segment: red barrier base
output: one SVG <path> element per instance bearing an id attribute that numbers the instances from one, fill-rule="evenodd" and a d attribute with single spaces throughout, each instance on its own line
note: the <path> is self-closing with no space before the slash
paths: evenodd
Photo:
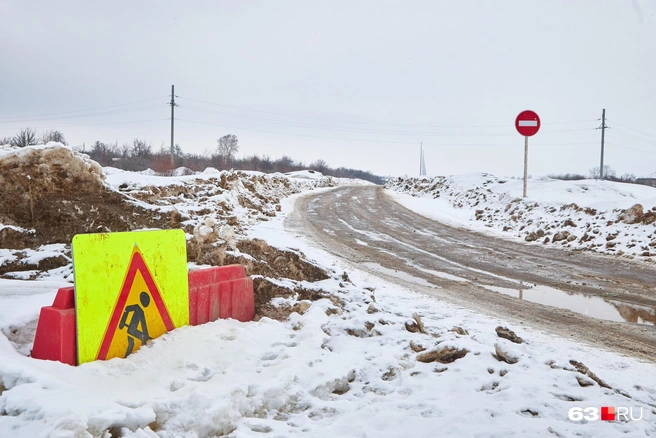
<path id="1" fill-rule="evenodd" d="M 32 353 L 32 357 L 39 359 L 54 360 L 71 365 L 77 365 L 76 332 L 76 324 L 73 287 L 59 288 L 52 306 L 43 307 L 40 313 Z"/>
<path id="2" fill-rule="evenodd" d="M 247 277 L 243 265 L 230 265 L 228 266 L 206 268 L 192 271 L 188 273 L 189 289 L 189 309 L 190 325 L 198 325 L 220 319 L 232 318 L 244 322 L 252 320 L 254 316 L 254 293 L 252 280 Z M 39 317 L 32 355 L 33 358 L 58 361 L 71 365 L 77 365 L 76 328 L 74 286 L 59 289 L 52 306 L 43 307 Z"/>
<path id="3" fill-rule="evenodd" d="M 254 316 L 254 296 L 252 280 L 246 277 L 245 268 L 241 265 L 229 265 L 220 267 L 214 267 L 189 272 L 190 325 L 199 325 L 219 319 L 233 318 L 243 322 L 252 320 Z"/>

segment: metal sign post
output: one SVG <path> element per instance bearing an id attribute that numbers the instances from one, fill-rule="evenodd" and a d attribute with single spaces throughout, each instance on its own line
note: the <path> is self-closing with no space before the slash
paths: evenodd
<path id="1" fill-rule="evenodd" d="M 528 136 L 525 136 L 524 155 L 524 168 L 523 189 L 523 198 L 527 197 L 527 178 L 528 156 Z"/>
<path id="2" fill-rule="evenodd" d="M 524 158 L 524 170 L 523 193 L 523 197 L 527 197 L 528 155 L 528 137 L 536 134 L 540 127 L 540 121 L 539 117 L 534 111 L 527 110 L 520 113 L 516 118 L 515 125 L 518 132 L 525 137 Z"/>

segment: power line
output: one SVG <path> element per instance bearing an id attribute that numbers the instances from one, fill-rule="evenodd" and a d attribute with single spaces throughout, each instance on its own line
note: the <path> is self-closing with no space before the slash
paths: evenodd
<path id="1" fill-rule="evenodd" d="M 622 124 L 618 122 L 613 119 L 611 120 L 609 119 L 611 122 L 618 125 L 633 131 L 640 133 L 649 137 L 652 137 L 656 139 L 656 136 L 651 134 L 640 131 Z"/>
<path id="2" fill-rule="evenodd" d="M 106 125 L 123 124 L 140 123 L 169 120 L 168 118 L 159 118 L 161 119 L 156 119 L 136 120 L 132 121 L 110 122 L 93 123 L 85 124 L 80 124 L 70 125 L 56 126 L 57 129 L 61 128 L 74 127 L 93 126 Z M 33 129 L 42 129 L 46 128 L 47 129 L 51 128 L 51 126 L 46 127 L 42 126 L 37 126 Z M 0 128 L 6 130 L 18 130 L 22 128 Z"/>
<path id="3" fill-rule="evenodd" d="M 305 137 L 322 139 L 346 141 L 376 143 L 393 144 L 408 145 L 414 145 L 415 143 L 410 141 L 404 142 L 399 141 L 377 140 L 361 139 L 338 137 L 323 136 L 304 134 L 287 133 L 278 131 L 265 130 L 252 128 L 244 128 L 214 123 L 197 121 L 177 118 L 175 119 L 182 122 L 220 127 L 226 129 L 231 129 L 267 133 L 299 137 Z M 480 146 L 503 147 L 514 147 L 517 145 L 510 143 L 499 144 L 469 143 L 428 143 L 424 142 L 424 145 L 433 146 Z M 584 142 L 582 143 L 564 143 L 542 144 L 537 146 L 541 146 L 582 145 L 595 144 L 597 143 Z"/>
<path id="4" fill-rule="evenodd" d="M 167 104 L 159 104 L 155 105 L 151 105 L 143 107 L 133 108 L 120 109 L 108 111 L 94 113 L 73 115 L 57 116 L 38 118 L 20 120 L 0 121 L 0 124 L 11 123 L 39 122 L 43 121 L 71 119 L 92 117 L 99 116 L 120 114 L 138 111 L 142 111 L 151 109 L 158 108 L 165 106 Z"/>
<path id="5" fill-rule="evenodd" d="M 181 106 L 181 108 L 204 113 L 220 115 L 225 117 L 256 121 L 275 124 L 303 127 L 333 131 L 354 132 L 373 134 L 402 135 L 428 135 L 441 136 L 460 135 L 483 136 L 505 136 L 509 134 L 495 133 L 478 133 L 474 134 L 458 133 L 443 133 L 421 132 L 395 131 L 367 129 L 341 127 L 320 125 L 279 120 L 243 115 L 220 112 L 201 108 L 186 106 Z"/>
<path id="6" fill-rule="evenodd" d="M 186 105 L 181 108 L 203 113 L 220 115 L 225 117 L 256 121 L 281 125 L 297 126 L 302 127 L 332 131 L 336 131 L 371 134 L 397 135 L 418 136 L 449 137 L 467 136 L 470 137 L 509 137 L 517 135 L 513 132 L 503 133 L 482 133 L 450 132 L 445 133 L 433 132 L 419 132 L 379 130 L 371 129 L 350 128 L 312 124 L 287 121 L 250 116 L 216 111 Z M 565 132 L 588 131 L 593 128 L 584 128 L 582 129 L 568 129 L 547 131 L 546 134 Z M 506 128 L 510 129 L 507 125 Z"/>
<path id="7" fill-rule="evenodd" d="M 641 149 L 634 148 L 617 144 L 615 143 L 606 142 L 607 145 L 610 145 L 618 147 L 625 149 L 629 149 L 631 150 L 638 151 L 650 154 L 656 154 L 656 151 L 649 151 Z"/>
<path id="8" fill-rule="evenodd" d="M 645 139 L 641 137 L 622 131 L 623 130 L 614 129 L 613 132 L 619 133 L 619 134 L 629 138 L 643 142 L 647 144 L 654 145 L 656 145 L 656 141 Z"/>
<path id="9" fill-rule="evenodd" d="M 313 117 L 301 115 L 262 110 L 254 109 L 211 102 L 189 98 L 182 96 L 180 99 L 216 106 L 240 110 L 276 115 L 280 116 L 332 122 L 368 125 L 380 125 L 391 126 L 410 127 L 415 128 L 419 127 L 424 128 L 473 128 L 477 129 L 482 128 L 507 128 L 509 124 L 499 125 L 439 125 L 417 124 L 402 124 L 387 122 L 373 122 L 325 118 Z M 552 125 L 561 124 L 591 123 L 595 121 L 592 119 L 586 120 L 554 122 L 548 122 Z"/>
<path id="10" fill-rule="evenodd" d="M 19 116 L 3 118 L 0 118 L 0 122 L 7 121 L 23 121 L 21 120 L 13 120 L 16 119 L 28 119 L 42 117 L 74 113 L 92 111 L 130 105 L 162 99 L 164 97 L 154 97 L 156 98 L 147 99 L 120 104 L 106 106 L 87 109 L 69 111 L 63 112 L 49 113 L 36 115 L 26 116 Z"/>

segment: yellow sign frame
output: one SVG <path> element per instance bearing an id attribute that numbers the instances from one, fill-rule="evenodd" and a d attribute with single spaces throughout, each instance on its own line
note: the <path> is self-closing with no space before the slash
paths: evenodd
<path id="1" fill-rule="evenodd" d="M 72 246 L 75 287 L 78 363 L 127 356 L 149 340 L 176 328 L 189 324 L 188 276 L 185 233 L 181 230 L 147 231 L 92 234 L 82 234 L 74 236 Z"/>

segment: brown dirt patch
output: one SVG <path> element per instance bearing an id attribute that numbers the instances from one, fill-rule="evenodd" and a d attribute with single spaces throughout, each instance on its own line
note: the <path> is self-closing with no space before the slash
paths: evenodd
<path id="1" fill-rule="evenodd" d="M 25 256 L 24 252 L 15 253 L 17 260 L 10 262 L 6 262 L 0 265 L 0 276 L 10 272 L 17 272 L 37 270 L 42 271 L 49 271 L 49 270 L 65 266 L 69 264 L 71 261 L 62 255 L 55 256 L 42 259 L 37 264 L 24 262 Z"/>
<path id="2" fill-rule="evenodd" d="M 75 234 L 92 232 L 125 231 L 147 227 L 165 227 L 166 221 L 158 214 L 145 210 L 130 203 L 127 198 L 105 186 L 101 166 L 66 148 L 47 148 L 22 151 L 0 161 L 0 185 L 3 189 L 3 195 L 0 199 L 0 215 L 7 223 L 36 231 L 33 235 L 23 236 L 7 231 L 0 236 L 0 247 L 6 248 L 12 246 L 24 247 L 52 243 L 69 243 Z"/>
<path id="3" fill-rule="evenodd" d="M 13 249 L 25 248 L 34 246 L 36 241 L 34 233 L 29 231 L 23 232 L 8 228 L 3 228 L 0 232 L 0 248 L 15 248 Z M 6 224 L 10 223 L 10 220 L 0 218 L 0 223 Z"/>
<path id="4" fill-rule="evenodd" d="M 425 363 L 435 362 L 436 361 L 442 363 L 451 363 L 458 359 L 465 357 L 469 350 L 464 349 L 460 349 L 453 347 L 445 347 L 440 349 L 422 353 L 417 356 L 417 361 Z"/>
<path id="5" fill-rule="evenodd" d="M 308 307 L 301 301 L 316 301 L 324 298 L 328 299 L 338 308 L 343 309 L 344 303 L 339 297 L 335 296 L 324 290 L 313 290 L 300 287 L 292 288 L 283 287 L 275 284 L 265 278 L 258 277 L 254 279 L 255 311 L 255 322 L 263 317 L 267 317 L 278 320 L 286 320 L 292 312 L 304 313 Z M 297 303 L 290 305 L 272 306 L 271 301 L 275 297 L 290 298 L 297 295 Z"/>
<path id="6" fill-rule="evenodd" d="M 244 260 L 243 258 L 235 259 L 240 263 L 245 264 L 248 275 L 260 275 L 275 278 L 288 278 L 293 280 L 314 282 L 323 280 L 329 278 L 328 274 L 322 269 L 305 260 L 303 254 L 294 252 L 277 249 L 269 245 L 264 241 L 257 239 L 237 241 L 237 246 L 240 251 L 252 256 L 255 260 Z M 226 259 L 231 260 L 232 256 L 228 255 Z"/>
<path id="7" fill-rule="evenodd" d="M 613 389 L 612 387 L 599 378 L 596 374 L 589 370 L 589 368 L 582 363 L 578 362 L 574 360 L 569 360 L 570 364 L 576 368 L 577 372 L 586 376 L 594 381 L 601 387 L 609 389 Z"/>
<path id="8" fill-rule="evenodd" d="M 201 243 L 192 238 L 187 244 L 188 261 L 213 266 L 221 266 L 229 264 L 241 264 L 245 266 L 247 276 L 260 275 L 271 278 L 286 278 L 298 281 L 304 281 L 315 282 L 330 278 L 326 271 L 306 260 L 303 254 L 285 250 L 281 250 L 268 245 L 265 241 L 257 239 L 245 239 L 237 242 L 237 247 L 239 251 L 252 257 L 252 258 L 227 253 L 226 245 L 217 245 L 210 243 Z"/>
<path id="9" fill-rule="evenodd" d="M 505 327 L 499 326 L 495 328 L 495 330 L 497 334 L 500 338 L 503 338 L 508 340 L 514 343 L 520 344 L 523 343 L 523 339 L 515 334 L 513 331 Z"/>

